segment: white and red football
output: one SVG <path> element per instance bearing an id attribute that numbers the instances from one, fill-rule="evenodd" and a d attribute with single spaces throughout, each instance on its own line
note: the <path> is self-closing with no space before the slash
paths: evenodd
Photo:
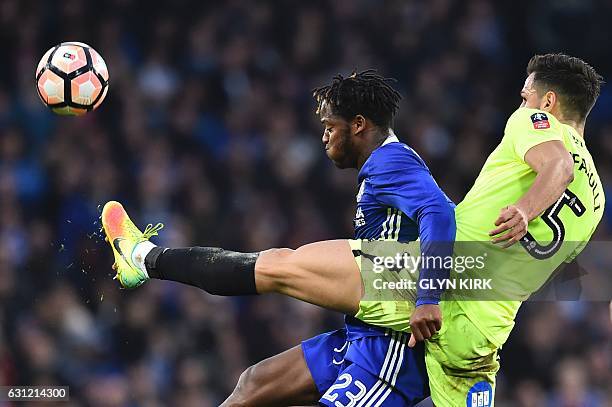
<path id="1" fill-rule="evenodd" d="M 105 62 L 98 52 L 86 44 L 79 42 L 64 42 L 48 50 L 41 59 L 36 70 L 36 81 L 38 93 L 43 103 L 55 113 L 61 115 L 82 115 L 97 108 L 102 102 L 107 94 L 109 83 L 109 73 Z"/>

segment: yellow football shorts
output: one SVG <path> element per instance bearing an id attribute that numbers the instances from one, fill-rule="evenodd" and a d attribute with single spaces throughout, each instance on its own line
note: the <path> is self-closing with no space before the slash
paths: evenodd
<path id="1" fill-rule="evenodd" d="M 426 363 L 432 399 L 436 407 L 456 407 L 460 406 L 475 407 L 492 407 L 494 403 L 495 377 L 500 365 L 498 359 L 498 348 L 485 337 L 469 319 L 456 301 L 443 301 L 440 303 L 443 319 L 442 329 L 430 341 L 425 341 L 426 351 Z"/>

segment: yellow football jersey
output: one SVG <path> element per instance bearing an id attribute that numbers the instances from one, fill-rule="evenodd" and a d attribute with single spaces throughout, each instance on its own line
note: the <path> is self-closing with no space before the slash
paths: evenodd
<path id="1" fill-rule="evenodd" d="M 461 307 L 477 327 L 498 347 L 505 342 L 514 324 L 514 319 L 522 301 L 539 288 L 548 280 L 555 269 L 564 262 L 569 262 L 584 248 L 601 220 L 605 204 L 604 191 L 592 158 L 582 137 L 571 127 L 560 122 L 548 112 L 520 107 L 508 120 L 502 141 L 490 155 L 471 189 L 456 209 L 457 237 L 455 255 L 471 255 L 484 249 L 486 257 L 485 268 L 469 270 L 469 278 L 491 279 L 492 290 L 488 293 L 487 301 L 458 301 Z M 551 140 L 562 141 L 574 160 L 574 179 L 560 199 L 540 216 L 529 223 L 528 232 L 521 242 L 506 250 L 490 243 L 489 231 L 495 228 L 494 223 L 503 207 L 516 203 L 529 189 L 537 175 L 524 160 L 525 155 L 530 148 Z"/>

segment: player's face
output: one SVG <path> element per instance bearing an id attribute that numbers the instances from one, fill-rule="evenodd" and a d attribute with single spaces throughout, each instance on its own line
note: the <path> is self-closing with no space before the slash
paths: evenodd
<path id="1" fill-rule="evenodd" d="M 321 110 L 321 122 L 324 127 L 322 141 L 327 155 L 338 168 L 352 168 L 356 167 L 356 160 L 353 152 L 352 137 L 350 123 L 346 120 L 336 115 L 331 114 L 331 110 L 324 105 Z"/>
<path id="2" fill-rule="evenodd" d="M 521 107 L 536 109 L 542 109 L 544 104 L 543 98 L 539 96 L 536 90 L 534 85 L 534 81 L 535 73 L 532 73 L 526 78 L 525 83 L 521 91 L 521 95 L 522 99 Z"/>

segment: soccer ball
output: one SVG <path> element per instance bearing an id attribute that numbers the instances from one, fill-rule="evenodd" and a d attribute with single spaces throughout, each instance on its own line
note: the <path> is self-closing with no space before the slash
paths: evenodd
<path id="1" fill-rule="evenodd" d="M 78 42 L 64 42 L 50 49 L 44 54 L 37 67 L 35 76 L 38 93 L 43 103 L 55 113 L 61 115 L 82 115 L 97 108 L 104 99 L 108 90 L 108 84 L 109 76 L 106 64 L 98 52 L 86 44 Z"/>

